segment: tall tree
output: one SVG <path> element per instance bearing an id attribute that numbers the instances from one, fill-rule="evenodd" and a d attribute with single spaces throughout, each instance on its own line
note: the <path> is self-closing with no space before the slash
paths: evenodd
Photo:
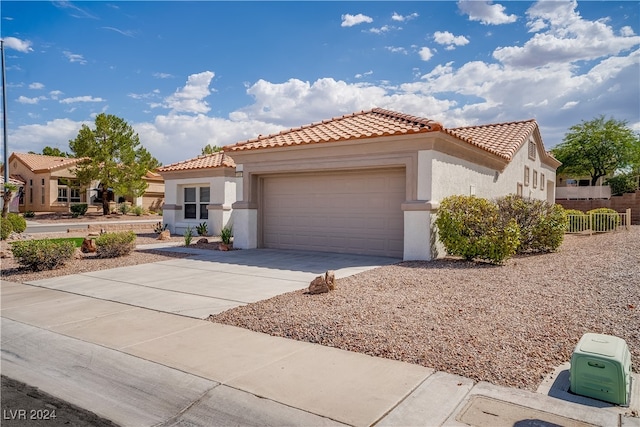
<path id="1" fill-rule="evenodd" d="M 42 154 L 47 156 L 66 157 L 70 157 L 69 153 L 61 151 L 58 147 L 53 147 L 45 146 L 42 151 Z"/>
<path id="2" fill-rule="evenodd" d="M 85 186 L 95 180 L 100 181 L 101 194 L 103 205 L 103 214 L 107 215 L 109 211 L 108 191 L 112 188 L 115 193 L 131 195 L 137 197 L 143 194 L 147 185 L 143 178 L 148 170 L 156 169 L 160 164 L 140 143 L 138 135 L 128 123 L 117 116 L 100 113 L 95 120 L 95 125 L 93 129 L 86 125 L 82 126 L 76 138 L 69 143 L 74 156 L 87 159 L 77 164 L 76 173 L 77 179 Z"/>
<path id="3" fill-rule="evenodd" d="M 606 176 L 625 169 L 634 167 L 640 157 L 640 137 L 629 128 L 626 121 L 619 121 L 612 118 L 606 120 L 604 116 L 600 116 L 588 121 L 583 121 L 579 124 L 570 127 L 561 144 L 552 149 L 553 155 L 564 164 L 558 169 L 559 173 L 566 172 L 581 175 L 589 175 L 591 179 L 591 185 L 595 185 L 600 177 Z"/>
<path id="4" fill-rule="evenodd" d="M 207 144 L 206 146 L 202 148 L 202 153 L 200 154 L 205 155 L 212 154 L 216 152 L 222 151 L 222 147 L 219 147 L 215 145 Z"/>

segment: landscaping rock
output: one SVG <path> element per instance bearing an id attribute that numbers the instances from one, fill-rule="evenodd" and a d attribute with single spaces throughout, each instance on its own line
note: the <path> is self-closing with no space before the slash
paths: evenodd
<path id="1" fill-rule="evenodd" d="M 209 242 L 207 238 L 200 238 L 197 242 L 197 244 L 208 244 Z"/>
<path id="2" fill-rule="evenodd" d="M 159 235 L 157 239 L 158 240 L 169 240 L 171 239 L 170 232 L 169 230 L 163 230 Z"/>
<path id="3" fill-rule="evenodd" d="M 218 245 L 218 250 L 223 251 L 228 251 L 230 250 L 230 246 L 228 244 L 220 243 Z"/>
<path id="4" fill-rule="evenodd" d="M 88 238 L 84 238 L 84 239 L 80 248 L 82 253 L 94 253 L 97 251 L 97 247 L 94 239 Z"/>
<path id="5" fill-rule="evenodd" d="M 325 293 L 329 292 L 329 287 L 324 277 L 322 276 L 317 276 L 310 284 L 309 288 L 308 289 L 309 294 L 316 294 Z"/>
<path id="6" fill-rule="evenodd" d="M 335 275 L 335 271 L 331 270 L 328 270 L 325 274 L 325 280 L 329 288 L 329 290 L 335 290 L 336 288 Z"/>

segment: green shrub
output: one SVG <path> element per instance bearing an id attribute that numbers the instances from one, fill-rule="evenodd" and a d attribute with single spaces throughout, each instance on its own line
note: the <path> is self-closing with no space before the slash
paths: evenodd
<path id="1" fill-rule="evenodd" d="M 97 249 L 96 252 L 97 257 L 102 258 L 112 258 L 124 256 L 130 254 L 135 248 L 135 242 L 136 236 L 133 231 L 127 231 L 123 232 L 118 232 L 106 233 L 99 236 L 95 241 Z"/>
<path id="2" fill-rule="evenodd" d="M 12 231 L 16 232 L 17 233 L 21 233 L 25 231 L 27 224 L 26 225 L 26 220 L 21 216 L 15 213 L 8 213 L 7 218 L 7 219 L 10 223 L 12 227 Z"/>
<path id="3" fill-rule="evenodd" d="M 496 199 L 496 203 L 504 222 L 514 218 L 520 229 L 520 243 L 516 253 L 547 252 L 556 250 L 562 242 L 566 231 L 567 218 L 561 205 L 552 205 L 543 200 L 526 199 L 516 195 L 510 195 Z"/>
<path id="4" fill-rule="evenodd" d="M 76 218 L 80 216 L 84 216 L 86 213 L 88 209 L 88 204 L 84 203 L 78 203 L 80 204 L 75 204 L 70 206 L 70 210 L 72 215 L 72 217 Z"/>
<path id="5" fill-rule="evenodd" d="M 38 271 L 55 269 L 64 266 L 66 262 L 72 259 L 75 251 L 75 247 L 73 243 L 68 241 L 57 242 L 46 239 L 41 240 L 29 240 L 13 242 L 11 247 L 15 260 L 23 267 L 32 271 Z"/>
<path id="6" fill-rule="evenodd" d="M 227 226 L 221 229 L 221 239 L 224 244 L 230 244 L 231 238 L 233 236 L 232 232 L 232 228 L 231 226 Z"/>
<path id="7" fill-rule="evenodd" d="M 6 240 L 10 235 L 13 230 L 12 224 L 11 223 L 8 219 L 0 218 L 0 240 Z"/>
<path id="8" fill-rule="evenodd" d="M 154 232 L 157 234 L 159 234 L 166 230 L 168 226 L 168 224 L 163 224 L 162 222 L 158 222 L 154 227 Z"/>
<path id="9" fill-rule="evenodd" d="M 564 211 L 567 218 L 567 232 L 572 233 L 581 232 L 590 229 L 590 216 L 581 211 L 573 209 L 568 209 Z"/>
<path id="10" fill-rule="evenodd" d="M 196 230 L 199 236 L 208 236 L 208 224 L 205 222 L 203 222 L 196 226 Z"/>
<path id="11" fill-rule="evenodd" d="M 121 203 L 118 207 L 118 210 L 120 213 L 124 215 L 128 214 L 131 210 L 131 206 L 127 202 L 123 202 L 125 203 Z"/>
<path id="12" fill-rule="evenodd" d="M 605 185 L 609 185 L 611 189 L 611 195 L 620 195 L 626 193 L 631 193 L 635 192 L 638 188 L 638 176 L 631 173 L 623 174 L 610 178 L 605 181 Z"/>
<path id="13" fill-rule="evenodd" d="M 133 207 L 132 212 L 135 214 L 133 215 L 139 216 L 143 215 L 145 213 L 145 209 L 141 206 L 137 206 Z"/>
<path id="14" fill-rule="evenodd" d="M 32 211 L 25 211 L 23 215 L 24 218 L 33 218 L 35 217 L 35 213 Z"/>
<path id="15" fill-rule="evenodd" d="M 591 210 L 586 213 L 591 216 L 591 227 L 592 231 L 597 232 L 604 232 L 608 231 L 615 230 L 620 223 L 620 217 L 616 211 L 612 209 L 606 208 L 599 208 Z"/>
<path id="16" fill-rule="evenodd" d="M 185 246 L 189 246 L 191 244 L 193 237 L 193 230 L 191 226 L 188 226 L 184 233 L 184 238 Z"/>
<path id="17" fill-rule="evenodd" d="M 476 258 L 486 260 L 493 263 L 500 264 L 515 253 L 519 245 L 519 228 L 515 219 L 505 220 L 500 214 L 497 205 L 485 199 L 469 196 L 451 196 L 444 199 L 440 205 L 436 221 L 440 239 L 449 254 L 461 256 L 468 260 Z"/>

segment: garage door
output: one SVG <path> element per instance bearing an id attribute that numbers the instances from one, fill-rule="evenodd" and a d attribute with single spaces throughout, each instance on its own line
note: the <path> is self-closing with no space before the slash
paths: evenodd
<path id="1" fill-rule="evenodd" d="M 403 254 L 403 213 L 400 206 L 405 200 L 405 169 L 385 169 L 348 172 L 312 174 L 296 174 L 264 178 L 262 188 L 262 246 L 269 248 L 294 249 L 389 256 L 401 258 Z"/>

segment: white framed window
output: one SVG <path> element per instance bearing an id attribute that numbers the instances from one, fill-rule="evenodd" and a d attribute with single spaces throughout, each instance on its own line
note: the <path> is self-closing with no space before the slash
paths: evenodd
<path id="1" fill-rule="evenodd" d="M 542 192 L 545 188 L 545 176 L 542 172 L 540 175 L 540 190 L 542 190 Z"/>
<path id="2" fill-rule="evenodd" d="M 184 200 L 183 210 L 185 219 L 208 219 L 208 211 L 207 206 L 210 202 L 210 187 L 206 186 L 201 187 L 187 187 L 183 188 Z"/>
<path id="3" fill-rule="evenodd" d="M 67 203 L 69 202 L 74 203 L 78 203 L 81 201 L 80 194 L 80 190 L 78 185 L 76 181 L 64 178 L 58 178 L 58 193 L 57 200 L 58 202 Z"/>
<path id="4" fill-rule="evenodd" d="M 527 166 L 525 166 L 524 171 L 524 186 L 528 186 L 530 181 L 530 168 Z"/>
<path id="5" fill-rule="evenodd" d="M 523 184 L 521 183 L 517 183 L 517 190 L 516 195 L 522 197 L 523 195 Z"/>
<path id="6" fill-rule="evenodd" d="M 532 184 L 533 188 L 537 188 L 538 182 L 538 174 L 537 170 L 534 169 L 533 172 L 533 180 L 532 178 L 533 183 Z"/>

